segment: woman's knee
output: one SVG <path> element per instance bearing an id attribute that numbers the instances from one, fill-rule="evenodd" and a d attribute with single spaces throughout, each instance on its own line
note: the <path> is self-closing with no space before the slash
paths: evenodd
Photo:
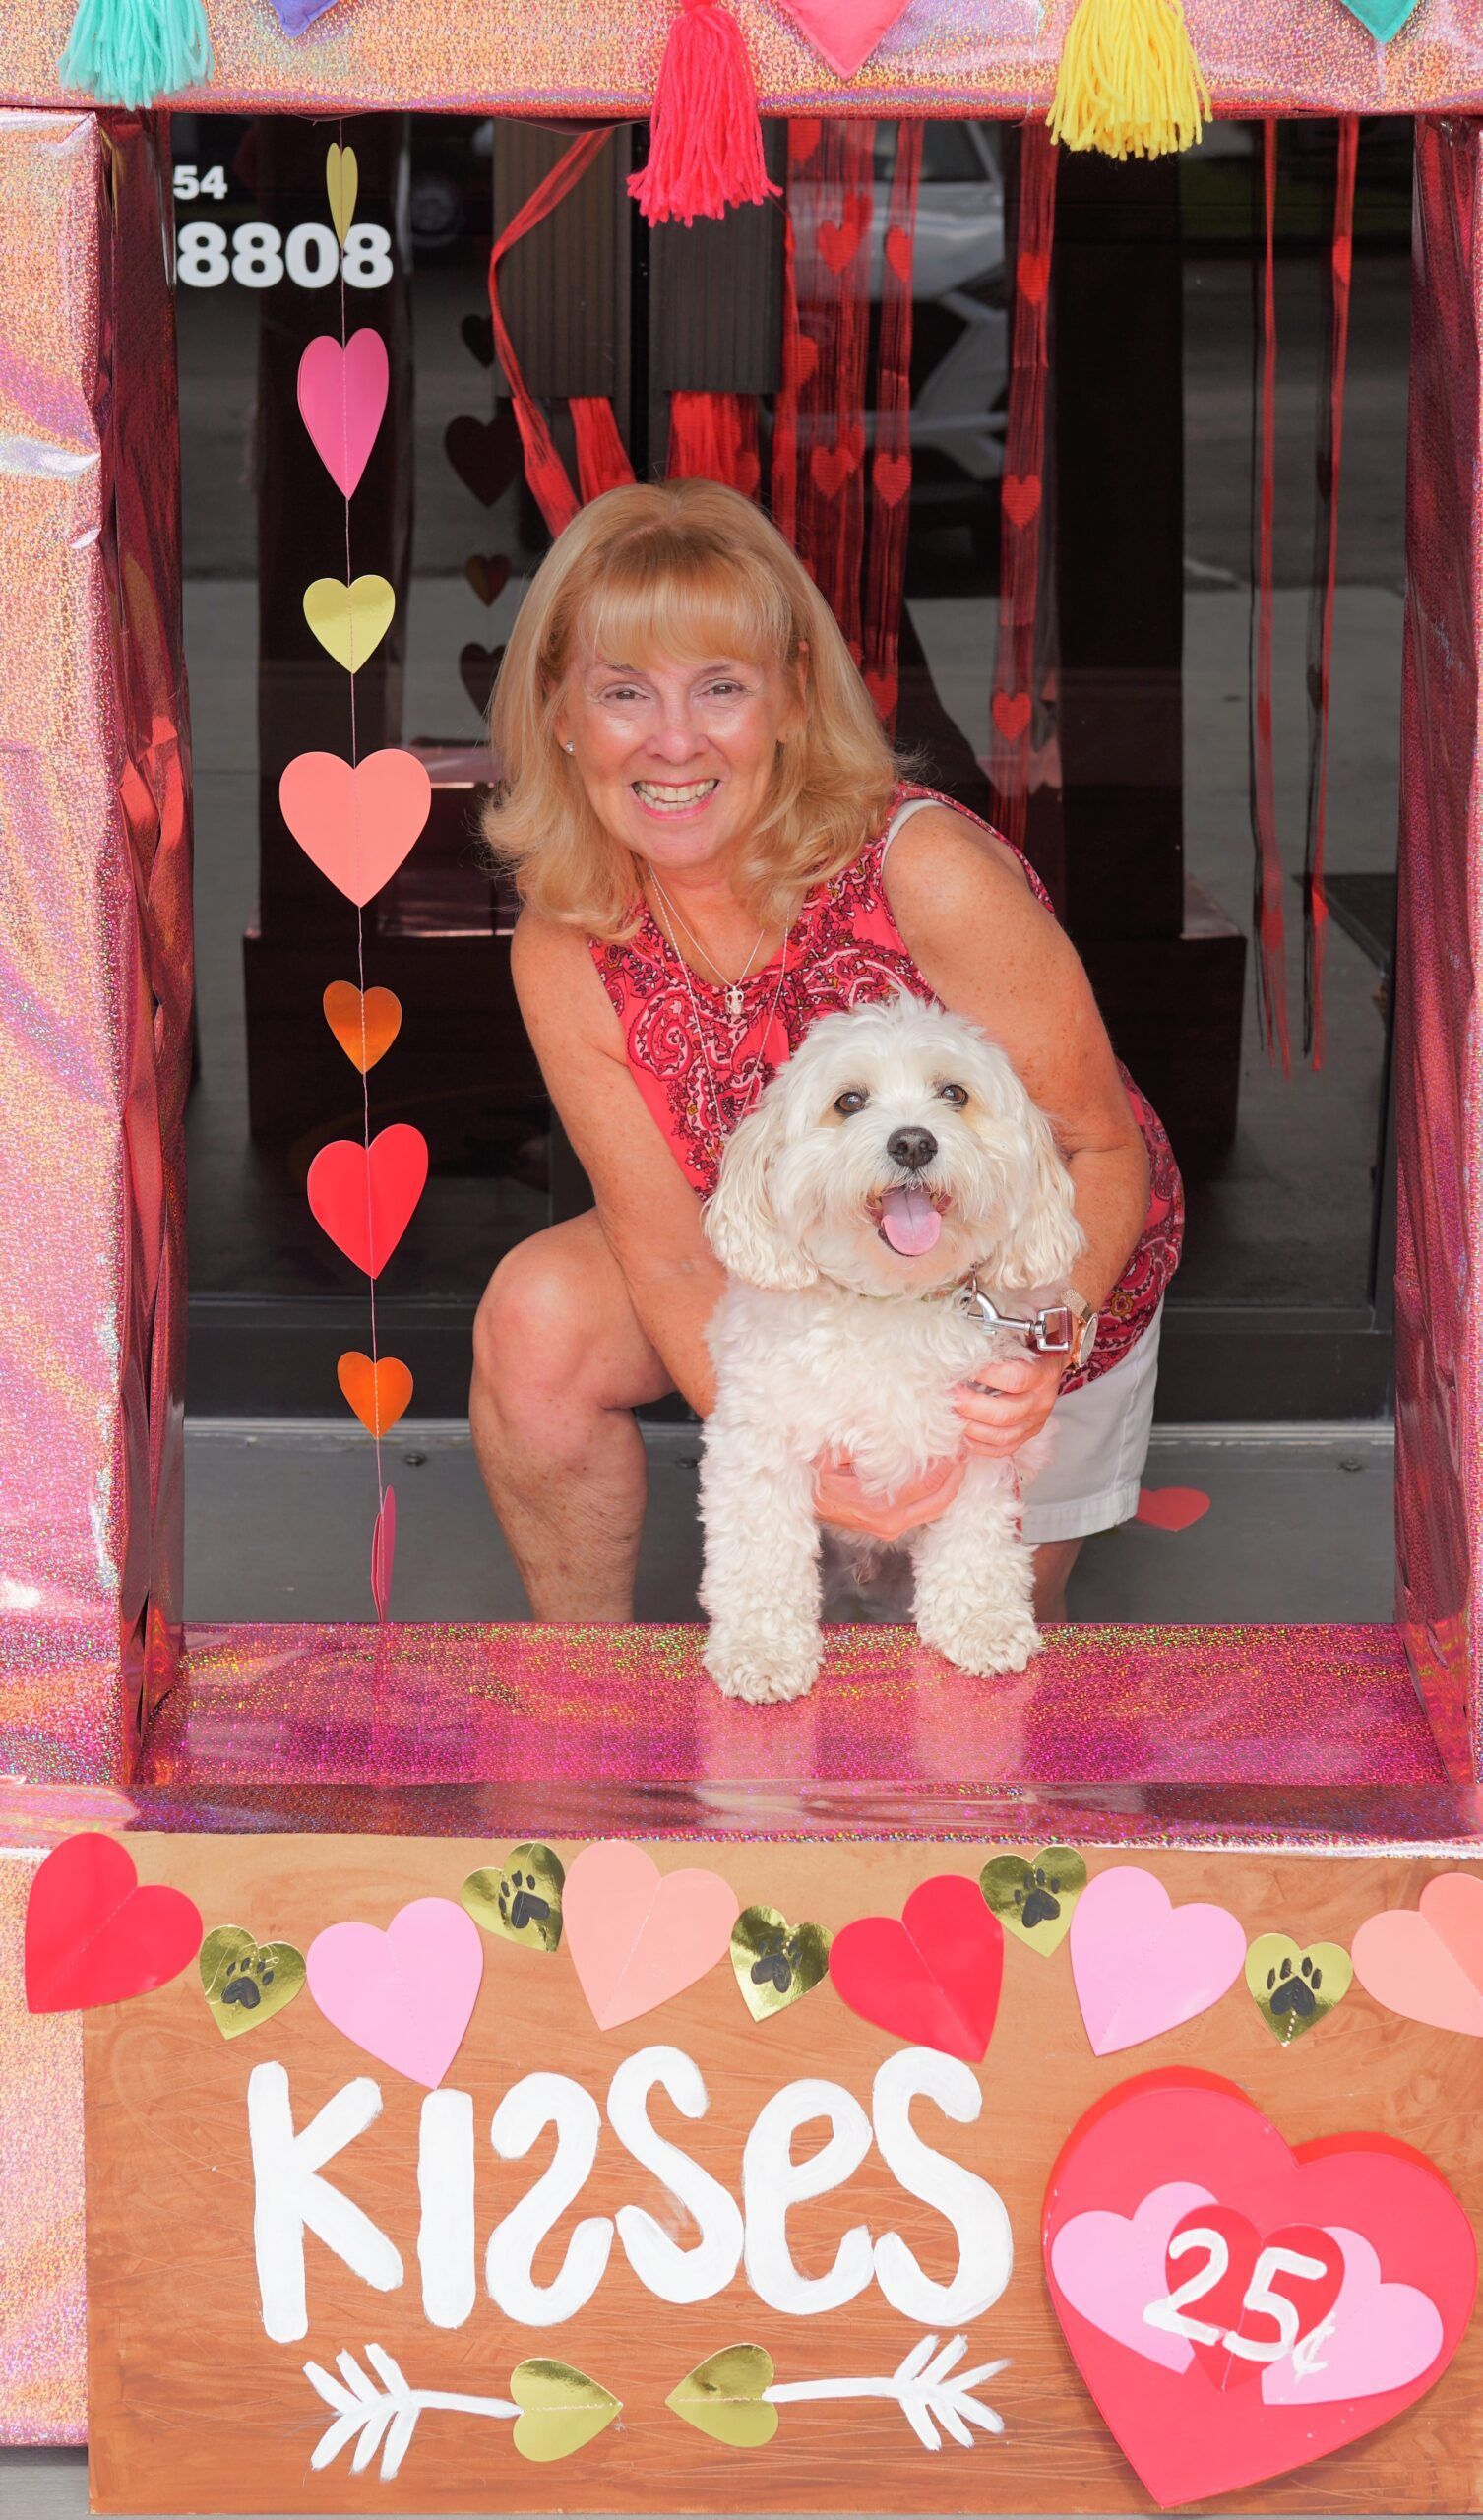
<path id="1" fill-rule="evenodd" d="M 473 1379 L 492 1396 L 510 1398 L 556 1388 L 570 1395 L 595 1336 L 589 1287 L 581 1271 L 541 1233 L 513 1250 L 497 1267 L 476 1309 L 473 1334 Z"/>

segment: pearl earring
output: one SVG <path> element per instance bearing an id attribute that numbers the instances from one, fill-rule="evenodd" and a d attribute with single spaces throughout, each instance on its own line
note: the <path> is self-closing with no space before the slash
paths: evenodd
<path id="1" fill-rule="evenodd" d="M 573 741 L 567 741 L 564 745 L 564 749 L 569 755 L 575 752 L 575 745 Z"/>

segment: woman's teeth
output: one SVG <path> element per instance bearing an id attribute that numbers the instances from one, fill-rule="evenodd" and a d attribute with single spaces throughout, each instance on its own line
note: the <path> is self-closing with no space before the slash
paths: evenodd
<path id="1" fill-rule="evenodd" d="M 711 793 L 718 783 L 714 778 L 682 785 L 668 786 L 643 781 L 635 783 L 635 792 L 646 805 L 658 810 L 681 810 L 701 801 Z"/>

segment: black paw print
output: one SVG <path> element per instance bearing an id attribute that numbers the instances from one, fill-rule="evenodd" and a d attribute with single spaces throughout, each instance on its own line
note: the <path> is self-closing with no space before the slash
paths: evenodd
<path id="1" fill-rule="evenodd" d="M 1020 1911 L 1020 1922 L 1027 1928 L 1059 1919 L 1061 1912 L 1059 1896 L 1061 1885 L 1059 1875 L 1048 1875 L 1041 1865 L 1033 1868 L 1028 1889 L 1018 1883 L 1014 1891 L 1014 1903 Z"/>
<path id="2" fill-rule="evenodd" d="M 780 1995 L 786 1995 L 792 1988 L 794 1961 L 790 1938 L 778 1927 L 767 1927 L 762 1938 L 762 1949 L 750 1972 L 751 1981 L 758 1985 L 772 1984 Z"/>
<path id="3" fill-rule="evenodd" d="M 256 2009 L 262 2000 L 263 1993 L 274 1984 L 275 1973 L 273 1965 L 262 1953 L 254 1953 L 251 1957 L 233 1962 L 227 1972 L 222 1985 L 220 1999 L 223 2005 L 234 2004 L 249 2012 Z"/>
<path id="4" fill-rule="evenodd" d="M 498 1907 L 501 1918 L 512 1930 L 519 1932 L 533 1922 L 548 1922 L 551 1913 L 549 1902 L 539 1895 L 535 1874 L 517 1871 L 510 1875 L 502 1875 L 498 1895 Z"/>
<path id="5" fill-rule="evenodd" d="M 1303 1955 L 1299 1973 L 1294 1976 L 1291 1959 L 1284 1957 L 1279 1968 L 1269 1969 L 1267 1974 L 1269 2009 L 1273 2016 L 1289 2015 L 1306 2020 L 1313 2019 L 1317 2009 L 1316 1998 L 1322 1986 L 1322 1968 L 1315 1965 L 1309 1956 Z"/>

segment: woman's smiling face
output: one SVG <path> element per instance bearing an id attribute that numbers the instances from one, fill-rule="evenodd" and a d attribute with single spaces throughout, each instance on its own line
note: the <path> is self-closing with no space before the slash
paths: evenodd
<path id="1" fill-rule="evenodd" d="M 565 679 L 556 722 L 556 737 L 568 746 L 593 811 L 613 838 L 662 871 L 708 867 L 755 829 L 769 797 L 778 746 L 798 720 L 799 682 L 779 666 L 737 658 L 717 658 L 702 664 L 661 657 L 635 666 L 587 647 L 577 654 Z"/>

